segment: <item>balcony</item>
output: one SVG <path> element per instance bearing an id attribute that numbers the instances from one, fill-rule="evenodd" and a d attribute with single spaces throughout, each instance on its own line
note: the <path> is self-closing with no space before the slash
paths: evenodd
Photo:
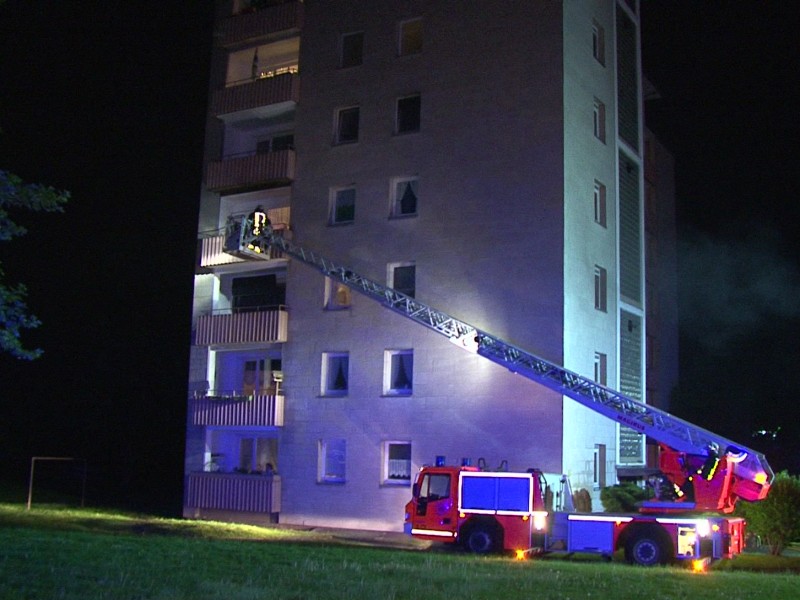
<path id="1" fill-rule="evenodd" d="M 278 35 L 284 35 L 293 32 L 298 32 L 302 29 L 303 21 L 303 5 L 302 0 L 273 0 L 272 5 L 258 11 L 244 12 L 227 18 L 219 22 L 216 33 L 219 39 L 219 44 L 224 47 L 229 47 L 241 44 L 249 43 Z"/>
<path id="2" fill-rule="evenodd" d="M 295 161 L 295 151 L 288 149 L 236 157 L 208 163 L 206 171 L 206 184 L 209 190 L 216 192 L 244 191 L 248 189 L 256 189 L 260 187 L 275 187 L 288 184 L 294 179 Z"/>
<path id="3" fill-rule="evenodd" d="M 285 306 L 280 306 L 274 308 L 245 312 L 203 315 L 198 318 L 195 335 L 195 345 L 204 346 L 239 345 L 250 344 L 282 343 L 287 341 L 288 321 L 288 313 Z"/>
<path id="4" fill-rule="evenodd" d="M 299 77 L 294 66 L 294 70 L 289 69 L 286 73 L 262 77 L 229 86 L 214 92 L 211 101 L 211 111 L 215 116 L 230 115 L 238 112 L 240 117 L 263 118 L 270 116 L 273 112 L 289 110 L 297 103 L 299 96 Z"/>
<path id="5" fill-rule="evenodd" d="M 197 472 L 188 474 L 186 488 L 186 506 L 191 508 L 261 513 L 279 513 L 281 508 L 281 476 Z"/>
<path id="6" fill-rule="evenodd" d="M 284 423 L 284 396 L 276 393 L 250 396 L 209 392 L 208 395 L 191 397 L 189 405 L 191 425 L 208 426 L 229 426 L 233 427 L 248 426 L 262 427 L 267 426 L 282 427 Z"/>

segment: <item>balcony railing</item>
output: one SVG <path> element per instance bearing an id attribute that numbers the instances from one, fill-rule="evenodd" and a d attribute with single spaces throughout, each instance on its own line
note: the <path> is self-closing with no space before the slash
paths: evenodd
<path id="1" fill-rule="evenodd" d="M 288 184 L 294 179 L 295 157 L 295 150 L 282 150 L 273 152 L 256 154 L 211 162 L 207 165 L 206 176 L 206 184 L 209 190 L 218 192 L 239 189 L 253 188 L 261 186 L 271 187 Z"/>
<path id="2" fill-rule="evenodd" d="M 193 396 L 190 400 L 190 421 L 193 425 L 208 426 L 271 426 L 280 427 L 284 425 L 284 396 L 275 394 L 251 395 L 222 394 L 211 392 L 204 396 Z"/>
<path id="3" fill-rule="evenodd" d="M 248 262 L 246 259 L 240 258 L 224 251 L 225 236 L 221 235 L 200 239 L 200 267 L 213 267 L 239 263 Z M 264 259 L 273 260 L 284 257 L 283 253 L 276 249 L 269 247 L 264 255 Z"/>
<path id="4" fill-rule="evenodd" d="M 296 104 L 299 98 L 299 77 L 294 71 L 272 76 L 262 77 L 218 90 L 213 94 L 211 102 L 211 112 L 216 116 L 255 109 L 262 107 L 284 103 L 292 103 Z"/>
<path id="5" fill-rule="evenodd" d="M 278 513 L 281 509 L 281 479 L 279 475 L 272 476 L 198 472 L 188 474 L 186 486 L 186 505 L 192 508 L 264 513 Z"/>
<path id="6" fill-rule="evenodd" d="M 198 318 L 195 335 L 195 344 L 199 346 L 222 345 L 232 345 L 254 343 L 281 343 L 287 341 L 288 323 L 288 313 L 284 305 L 273 309 L 258 310 L 253 312 L 242 312 L 230 314 L 217 314 L 203 315 Z"/>
<path id="7" fill-rule="evenodd" d="M 303 22 L 303 4 L 301 0 L 276 0 L 275 5 L 256 11 L 243 13 L 229 17 L 219 22 L 217 30 L 220 45 L 224 47 L 245 43 L 267 38 L 276 34 L 301 30 Z"/>

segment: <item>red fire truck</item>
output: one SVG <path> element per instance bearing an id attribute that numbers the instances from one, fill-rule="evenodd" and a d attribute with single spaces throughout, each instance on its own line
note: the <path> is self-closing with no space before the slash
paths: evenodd
<path id="1" fill-rule="evenodd" d="M 250 258 L 266 258 L 270 247 L 311 267 L 361 293 L 409 319 L 447 337 L 451 342 L 574 400 L 595 411 L 660 443 L 661 492 L 655 500 L 642 503 L 639 514 L 581 514 L 569 509 L 568 481 L 560 479 L 562 504 L 554 508 L 546 501 L 548 486 L 543 474 L 535 469 L 525 473 L 489 472 L 467 466 L 455 467 L 442 464 L 421 469 L 413 486 L 413 498 L 406 506 L 405 528 L 412 536 L 461 544 L 473 551 L 509 550 L 524 555 L 531 552 L 591 552 L 606 556 L 623 549 L 629 561 L 647 566 L 674 559 L 718 559 L 740 553 L 744 544 L 744 520 L 727 516 L 738 500 L 757 501 L 766 497 L 774 475 L 764 455 L 623 394 L 532 354 L 386 286 L 366 278 L 290 241 L 285 235 L 272 229 L 265 213 L 258 212 L 252 217 L 231 218 L 227 225 L 225 251 Z"/>
<path id="2" fill-rule="evenodd" d="M 674 503 L 653 502 L 648 505 L 652 513 L 633 514 L 577 513 L 570 504 L 571 493 L 566 478 L 559 479 L 560 491 L 554 493 L 543 474 L 534 469 L 524 473 L 482 471 L 474 467 L 441 465 L 421 468 L 413 488 L 413 497 L 406 507 L 406 532 L 422 539 L 461 544 L 467 550 L 479 553 L 510 550 L 520 557 L 533 553 L 594 553 L 609 558 L 618 550 L 624 550 L 625 558 L 630 562 L 642 565 L 662 564 L 672 559 L 711 560 L 730 557 L 741 552 L 744 546 L 744 521 L 740 518 L 676 512 Z M 554 510 L 546 498 L 559 495 L 565 503 L 561 510 Z"/>

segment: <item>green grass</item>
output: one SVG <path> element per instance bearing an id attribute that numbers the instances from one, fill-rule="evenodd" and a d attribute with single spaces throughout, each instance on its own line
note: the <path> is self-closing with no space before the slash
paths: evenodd
<path id="1" fill-rule="evenodd" d="M 799 569 L 798 558 L 751 555 L 720 563 L 709 573 L 697 575 L 680 568 L 638 568 L 616 563 L 554 559 L 518 561 L 503 557 L 479 557 L 451 551 L 414 551 L 352 545 L 325 532 L 164 519 L 106 511 L 37 506 L 28 513 L 21 504 L 0 504 L 0 598 L 17 599 L 164 599 L 349 598 L 389 599 L 484 598 L 631 598 L 676 599 L 799 598 L 800 576 L 792 573 L 763 573 L 740 570 L 777 566 L 778 570 Z"/>

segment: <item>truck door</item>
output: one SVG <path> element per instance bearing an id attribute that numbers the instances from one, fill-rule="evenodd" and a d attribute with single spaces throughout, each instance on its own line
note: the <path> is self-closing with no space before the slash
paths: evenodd
<path id="1" fill-rule="evenodd" d="M 454 536 L 457 523 L 454 507 L 451 475 L 447 473 L 437 473 L 425 473 L 420 481 L 415 513 L 412 518 L 414 532 L 418 535 L 429 535 L 441 539 Z"/>

